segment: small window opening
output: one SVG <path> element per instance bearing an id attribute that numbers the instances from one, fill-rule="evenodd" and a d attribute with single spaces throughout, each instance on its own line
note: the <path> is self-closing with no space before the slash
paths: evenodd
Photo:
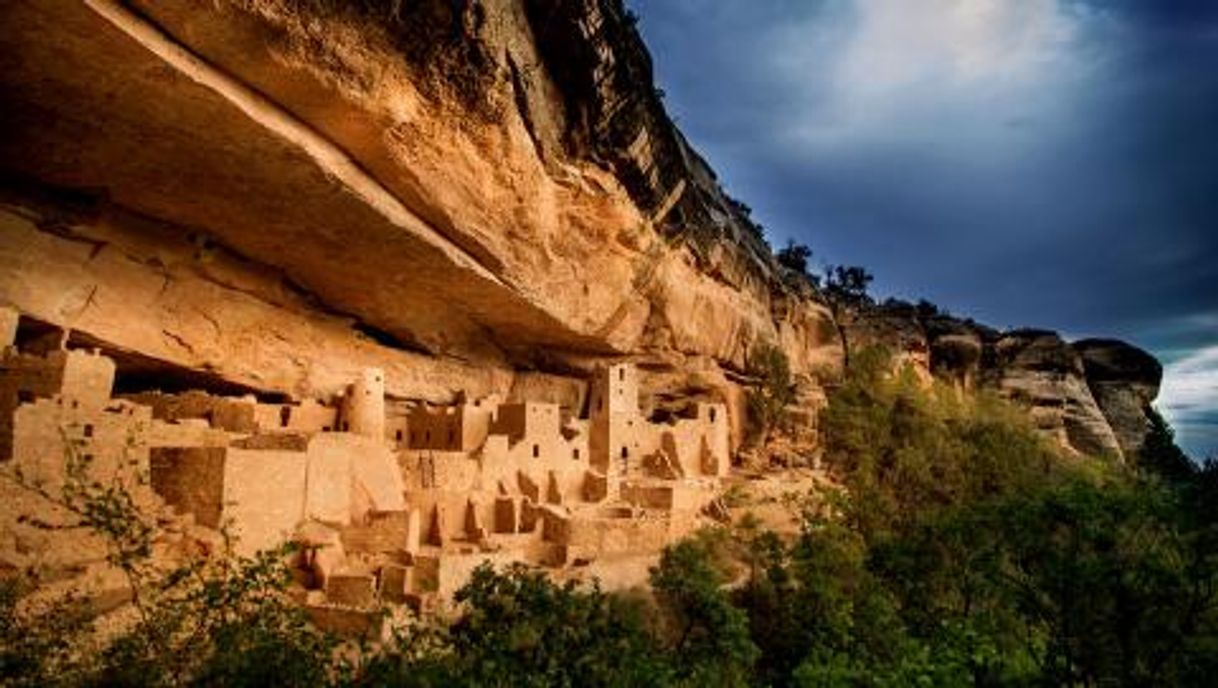
<path id="1" fill-rule="evenodd" d="M 83 433 L 84 437 L 89 438 L 93 437 L 94 428 L 92 424 L 85 424 L 83 428 Z"/>
<path id="2" fill-rule="evenodd" d="M 619 368 L 619 379 L 620 381 L 624 381 L 625 368 Z"/>
<path id="3" fill-rule="evenodd" d="M 532 450 L 532 455 L 535 459 L 539 457 L 539 445 L 535 444 L 534 443 Z"/>
<path id="4" fill-rule="evenodd" d="M 329 432 L 331 431 L 331 427 L 327 425 L 328 426 L 323 426 L 322 429 L 323 432 Z"/>
<path id="5" fill-rule="evenodd" d="M 401 442 L 403 438 L 403 431 L 399 429 L 395 433 L 395 439 L 397 442 Z"/>
<path id="6" fill-rule="evenodd" d="M 91 464 L 94 460 L 94 455 L 90 453 L 85 453 L 82 458 L 83 462 L 87 464 Z"/>
<path id="7" fill-rule="evenodd" d="M 573 451 L 573 459 L 575 460 L 579 460 L 580 458 L 580 452 L 578 448 L 574 448 Z"/>
<path id="8" fill-rule="evenodd" d="M 288 427 L 291 416 L 291 408 L 287 406 L 283 406 L 280 410 L 280 427 L 284 428 Z"/>
<path id="9" fill-rule="evenodd" d="M 712 407 L 709 411 L 709 418 L 712 423 L 716 422 L 716 409 Z"/>
<path id="10" fill-rule="evenodd" d="M 629 455 L 629 451 L 627 447 L 623 446 L 620 453 L 622 459 L 626 459 Z"/>
<path id="11" fill-rule="evenodd" d="M 35 400 L 35 395 L 32 391 L 26 390 L 19 390 L 17 395 L 19 403 L 33 403 Z"/>

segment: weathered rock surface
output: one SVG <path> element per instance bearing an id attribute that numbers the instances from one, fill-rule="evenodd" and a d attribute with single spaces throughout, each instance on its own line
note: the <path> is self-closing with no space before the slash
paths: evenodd
<path id="1" fill-rule="evenodd" d="M 1149 426 L 1148 407 L 1157 394 L 1163 369 L 1151 355 L 1131 345 L 1113 340 L 1084 340 L 1070 345 L 1054 332 L 1035 330 L 997 331 L 971 321 L 954 318 L 908 304 L 897 302 L 846 309 L 838 319 L 851 353 L 879 345 L 896 354 L 896 364 L 910 364 L 920 373 L 932 372 L 936 377 L 967 388 L 989 388 L 1029 408 L 1037 427 L 1066 446 L 1083 453 L 1132 458 L 1140 448 Z"/>
<path id="2" fill-rule="evenodd" d="M 1044 428 L 1083 452 L 1128 452 L 1139 446 L 1147 405 L 1157 391 L 1156 367 L 1117 343 L 1081 343 L 1073 348 L 1052 334 L 1007 333 L 908 307 L 834 313 L 818 294 L 783 275 L 744 206 L 730 198 L 666 114 L 654 87 L 649 56 L 623 5 L 615 0 L 506 0 L 502 2 L 302 3 L 291 0 L 10 0 L 0 10 L 0 299 L 34 320 L 70 329 L 78 342 L 102 347 L 119 362 L 119 387 L 142 392 L 144 380 L 174 377 L 210 389 L 300 398 L 333 396 L 362 368 L 380 368 L 390 397 L 450 403 L 461 394 L 545 399 L 582 407 L 592 367 L 608 359 L 632 358 L 641 363 L 649 411 L 673 415 L 697 400 L 723 400 L 732 411 L 733 440 L 743 437 L 744 371 L 750 352 L 762 341 L 779 345 L 803 383 L 801 398 L 824 401 L 820 384 L 839 376 L 851 350 L 884 343 L 929 378 L 932 373 L 966 386 L 991 385 L 1032 405 Z"/>
<path id="3" fill-rule="evenodd" d="M 0 7 L 1 158 L 5 189 L 3 299 L 30 315 L 105 344 L 260 392 L 325 397 L 363 365 L 385 368 L 391 395 L 442 401 L 458 392 L 509 394 L 517 369 L 586 377 L 588 367 L 544 369 L 555 357 L 663 356 L 679 367 L 686 358 L 739 370 L 758 341 L 775 341 L 786 349 L 797 373 L 840 370 L 841 349 L 826 306 L 783 285 L 757 231 L 672 126 L 653 92 L 647 54 L 620 5 L 595 3 L 415 3 L 396 14 L 317 3 L 188 0 L 181 3 L 17 0 Z"/>
<path id="4" fill-rule="evenodd" d="M 1059 437 L 1068 445 L 1081 452 L 1096 455 L 1121 455 L 1120 447 L 1110 426 L 1090 393 L 1081 359 L 1071 346 L 1054 333 L 1039 331 L 1014 331 L 1001 336 L 992 346 L 986 372 L 987 381 L 1007 396 L 1030 407 L 1039 427 Z"/>
<path id="5" fill-rule="evenodd" d="M 1162 365 L 1150 354 L 1127 343 L 1114 340 L 1090 339 L 1076 342 L 1073 346 L 1082 359 L 1089 387 L 1097 403 L 1107 419 L 1126 457 L 1135 456 L 1141 449 L 1151 425 L 1146 410 L 1158 394 L 1163 373 Z"/>
<path id="6" fill-rule="evenodd" d="M 982 334 L 978 329 L 954 319 L 945 317 L 931 317 L 924 322 L 930 349 L 930 363 L 934 374 L 967 387 L 974 385 L 978 378 L 984 350 L 984 342 Z"/>

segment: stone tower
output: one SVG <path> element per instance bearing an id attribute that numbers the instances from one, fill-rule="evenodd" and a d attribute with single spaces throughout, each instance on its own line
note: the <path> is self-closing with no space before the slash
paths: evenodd
<path id="1" fill-rule="evenodd" d="M 590 460 L 592 467 L 608 476 L 621 476 L 640 459 L 641 439 L 643 429 L 639 410 L 637 370 L 631 364 L 617 364 L 598 370 L 591 385 L 589 400 L 590 434 Z"/>
<path id="2" fill-rule="evenodd" d="M 384 439 L 385 432 L 384 375 L 383 371 L 377 368 L 368 368 L 363 370 L 352 385 L 343 405 L 344 430 L 375 439 Z"/>

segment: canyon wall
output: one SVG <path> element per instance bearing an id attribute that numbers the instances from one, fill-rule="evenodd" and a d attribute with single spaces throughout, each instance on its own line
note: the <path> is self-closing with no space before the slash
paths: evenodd
<path id="1" fill-rule="evenodd" d="M 389 397 L 442 403 L 489 394 L 583 405 L 593 367 L 611 360 L 632 359 L 641 370 L 645 409 L 665 409 L 708 399 L 729 403 L 735 444 L 742 440 L 748 353 L 764 342 L 780 346 L 812 398 L 841 374 L 849 346 L 870 338 L 890 343 L 929 370 L 941 369 L 1030 402 L 1048 430 L 1082 451 L 1130 451 L 1159 381 L 1152 365 L 1114 343 L 1071 347 L 1049 334 L 996 334 L 982 328 L 871 314 L 837 319 L 825 299 L 776 264 L 745 206 L 723 193 L 712 171 L 671 123 L 655 90 L 649 55 L 620 0 L 378 1 L 266 0 L 9 0 L 0 14 L 0 301 L 21 311 L 27 337 L 47 326 L 71 330 L 69 345 L 98 347 L 117 360 L 119 391 L 138 393 L 170 384 L 292 400 L 329 398 L 366 367 L 382 368 Z"/>

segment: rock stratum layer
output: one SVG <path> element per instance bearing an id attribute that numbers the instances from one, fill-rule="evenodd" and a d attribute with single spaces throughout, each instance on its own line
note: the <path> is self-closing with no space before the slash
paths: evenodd
<path id="1" fill-rule="evenodd" d="M 1011 333 L 878 311 L 837 318 L 823 299 L 778 268 L 745 207 L 724 194 L 711 171 L 672 124 L 654 90 L 649 56 L 620 0 L 533 0 L 346 3 L 298 0 L 13 0 L 0 6 L 0 190 L 0 300 L 36 322 L 68 329 L 77 343 L 101 347 L 119 362 L 118 388 L 136 393 L 176 379 L 181 385 L 299 400 L 332 396 L 367 367 L 383 369 L 389 398 L 445 403 L 489 394 L 584 405 L 593 366 L 627 357 L 641 366 L 645 409 L 710 398 L 729 403 L 735 446 L 743 435 L 743 387 L 748 353 L 761 343 L 777 344 L 812 391 L 839 376 L 850 348 L 871 340 L 894 345 L 918 365 L 1002 390 L 1033 405 L 1042 426 L 1082 452 L 1135 452 L 1158 384 L 1157 362 L 1126 345 L 1107 341 L 1068 345 L 1052 334 Z"/>

